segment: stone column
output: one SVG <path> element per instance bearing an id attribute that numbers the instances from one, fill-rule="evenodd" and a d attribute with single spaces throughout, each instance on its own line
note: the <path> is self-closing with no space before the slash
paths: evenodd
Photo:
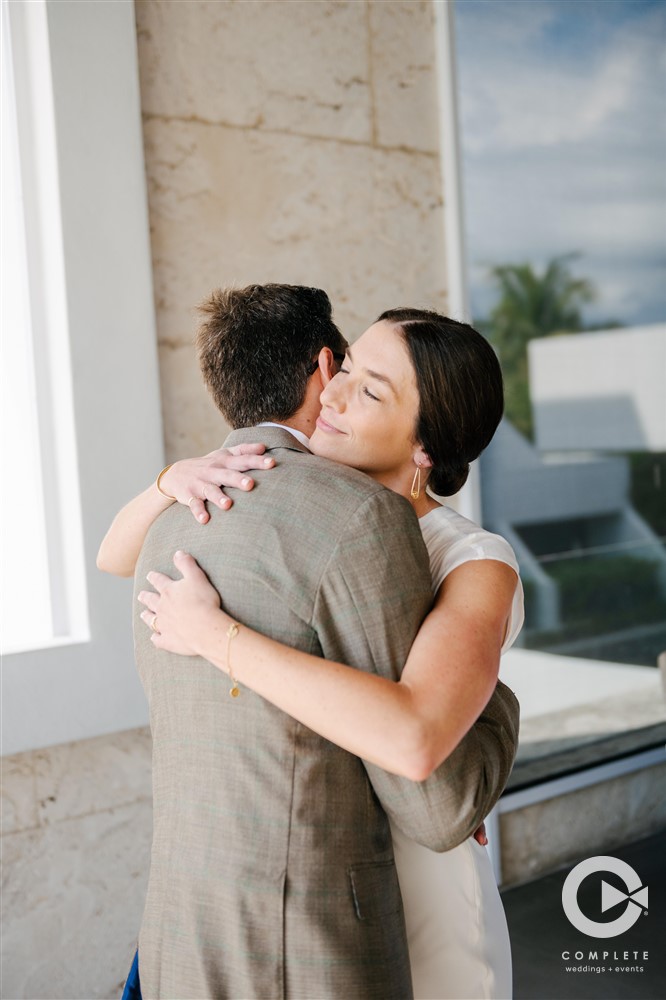
<path id="1" fill-rule="evenodd" d="M 192 345 L 197 305 L 215 286 L 273 281 L 315 285 L 328 290 L 340 326 L 351 341 L 384 309 L 405 304 L 445 309 L 446 299 L 433 10 L 431 2 L 175 2 L 139 0 L 136 4 L 144 134 L 167 458 L 213 449 L 225 437 L 221 420 L 201 384 Z"/>

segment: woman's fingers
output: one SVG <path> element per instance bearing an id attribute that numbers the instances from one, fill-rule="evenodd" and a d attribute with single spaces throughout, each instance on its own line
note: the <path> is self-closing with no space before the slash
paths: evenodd
<path id="1" fill-rule="evenodd" d="M 224 491 L 223 487 L 242 490 L 247 492 L 253 489 L 256 481 L 250 476 L 246 475 L 246 469 L 217 468 L 210 471 L 210 480 L 202 480 L 196 488 L 198 496 L 189 500 L 189 505 L 195 518 L 201 523 L 205 523 L 210 519 L 205 507 L 205 501 L 210 501 L 223 510 L 229 509 L 232 505 L 233 501 Z M 273 459 L 269 459 L 271 465 L 275 464 Z M 256 468 L 256 463 L 249 467 Z"/>
<path id="2" fill-rule="evenodd" d="M 486 846 L 488 843 L 488 837 L 487 837 L 485 824 L 483 821 L 482 823 L 473 834 L 474 839 L 482 846 Z"/>
<path id="3" fill-rule="evenodd" d="M 216 504 L 220 509 L 227 510 L 232 506 L 233 502 L 231 498 L 227 496 L 222 487 L 239 489 L 245 491 L 254 489 L 255 481 L 252 477 L 245 475 L 243 471 L 238 471 L 227 469 L 222 469 L 211 473 L 211 479 L 214 475 L 216 481 L 203 482 L 198 489 L 203 501 L 209 501 Z M 197 520 L 205 524 L 210 518 L 206 511 L 206 518 L 200 516 L 198 504 L 191 503 L 191 507 L 195 507 Z"/>
<path id="4" fill-rule="evenodd" d="M 265 445 L 261 443 L 243 443 L 226 449 L 233 455 L 263 455 L 266 449 Z"/>
<path id="5" fill-rule="evenodd" d="M 272 457 L 268 456 L 261 456 L 257 457 L 247 456 L 240 456 L 237 458 L 229 460 L 235 462 L 233 467 L 240 471 L 260 470 L 274 467 L 276 463 Z"/>
<path id="6" fill-rule="evenodd" d="M 162 480 L 163 488 L 182 504 L 189 506 L 193 517 L 201 524 L 206 524 L 210 519 L 210 514 L 206 507 L 206 501 L 213 503 L 221 510 L 228 510 L 232 505 L 232 499 L 225 494 L 224 489 L 229 488 L 249 491 L 255 486 L 254 478 L 244 474 L 253 469 L 271 469 L 276 463 L 272 457 L 264 455 L 265 448 L 264 444 L 236 445 L 232 449 L 221 448 L 201 458 L 179 460 L 170 467 Z"/>
<path id="7" fill-rule="evenodd" d="M 141 611 L 141 617 L 144 618 L 144 615 L 148 614 L 151 619 L 154 613 L 156 612 L 159 601 L 159 594 L 148 591 L 141 591 L 138 596 L 138 601 L 146 606 L 147 611 Z"/>
<path id="8" fill-rule="evenodd" d="M 233 470 L 242 472 L 254 469 L 264 469 L 274 467 L 275 459 L 262 453 L 239 451 L 240 448 L 258 448 L 265 449 L 264 445 L 242 445 L 228 449 L 222 448 L 206 457 L 211 459 L 211 465 L 216 471 L 227 470 Z"/>
<path id="9" fill-rule="evenodd" d="M 196 520 L 201 523 L 206 523 L 210 518 L 203 499 L 198 496 L 193 496 L 188 499 L 187 504 Z"/>
<path id="10" fill-rule="evenodd" d="M 174 582 L 174 580 L 169 576 L 158 571 L 150 571 L 146 578 L 159 594 L 165 587 Z"/>
<path id="11" fill-rule="evenodd" d="M 229 509 L 232 505 L 232 501 L 216 483 L 204 483 L 201 488 L 201 492 L 204 499 L 213 503 L 223 509 Z"/>
<path id="12" fill-rule="evenodd" d="M 202 484 L 199 492 L 205 499 L 214 500 L 219 499 L 220 494 L 224 496 L 221 492 L 221 487 L 249 490 L 253 488 L 254 484 L 254 479 L 243 471 L 238 471 L 227 469 L 211 470 L 209 481 L 202 480 Z M 210 493 L 211 490 L 219 490 L 217 495 Z"/>
<path id="13" fill-rule="evenodd" d="M 207 579 L 205 574 L 194 557 L 188 553 L 178 549 L 174 554 L 173 561 L 175 566 L 184 578 L 198 575 Z"/>

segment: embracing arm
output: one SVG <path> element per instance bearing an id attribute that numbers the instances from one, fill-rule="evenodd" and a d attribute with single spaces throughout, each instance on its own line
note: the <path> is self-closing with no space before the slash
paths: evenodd
<path id="1" fill-rule="evenodd" d="M 232 500 L 222 492 L 221 486 L 251 490 L 255 481 L 241 474 L 251 469 L 273 467 L 274 459 L 262 457 L 266 447 L 260 444 L 242 444 L 229 449 L 220 448 L 200 458 L 181 460 L 168 467 L 161 478 L 161 487 L 171 498 L 162 495 L 154 483 L 124 506 L 114 519 L 101 544 L 97 558 L 97 566 L 100 570 L 122 577 L 131 577 L 148 530 L 160 514 L 176 501 L 189 506 L 194 517 L 202 524 L 208 523 L 209 516 L 204 500 L 216 503 L 222 510 L 232 507 Z"/>
<path id="2" fill-rule="evenodd" d="M 327 739 L 380 768 L 419 782 L 428 777 L 451 753 L 487 705 L 496 685 L 500 651 L 517 576 L 512 569 L 501 562 L 485 560 L 463 564 L 447 577 L 411 648 L 401 678 L 396 681 L 299 651 L 242 625 L 230 648 L 235 679 Z M 161 636 L 154 636 L 155 646 L 171 646 L 176 628 L 191 636 L 191 650 L 226 672 L 227 629 L 233 620 L 217 605 L 217 594 L 204 604 L 197 589 L 186 599 L 186 587 L 197 580 L 203 594 L 209 585 L 192 556 L 178 552 L 173 562 L 185 576 L 181 602 L 177 584 L 163 587 L 157 611 Z"/>
<path id="3" fill-rule="evenodd" d="M 220 609 L 219 596 L 192 558 L 179 552 L 173 560 L 184 578 L 176 582 L 161 574 L 148 574 L 159 594 L 143 592 L 138 598 L 150 609 L 141 615 L 149 625 L 157 615 L 157 632 L 151 638 L 156 646 L 184 654 L 199 654 L 225 671 L 228 644 L 235 678 L 307 726 L 364 759 L 374 788 L 387 811 L 405 833 L 434 850 L 448 850 L 472 834 L 500 796 L 509 775 L 517 747 L 518 712 L 515 698 L 496 678 L 501 644 L 515 583 L 515 573 L 503 564 L 487 561 L 465 565 L 452 572 L 407 656 L 413 633 L 413 619 L 401 615 L 397 586 L 387 574 L 370 588 L 359 585 L 364 559 L 352 543 L 348 555 L 328 578 L 318 614 L 323 651 L 383 672 L 383 677 L 293 650 L 243 627 L 230 644 L 225 633 L 231 620 Z M 388 565 L 406 567 L 393 558 Z M 369 622 L 371 637 L 363 639 Z M 400 667 L 408 661 L 399 683 Z"/>
<path id="4" fill-rule="evenodd" d="M 147 533 L 156 518 L 175 501 L 162 496 L 158 491 L 156 485 L 152 484 L 149 488 L 134 498 L 120 510 L 114 519 L 101 544 L 96 561 L 98 569 L 122 577 L 129 577 L 133 575 L 137 559 Z"/>

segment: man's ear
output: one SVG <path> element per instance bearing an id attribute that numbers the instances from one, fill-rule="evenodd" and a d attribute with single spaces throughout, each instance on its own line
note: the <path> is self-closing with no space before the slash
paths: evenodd
<path id="1" fill-rule="evenodd" d="M 327 347 L 323 347 L 320 352 L 318 358 L 318 365 L 323 387 L 325 387 L 337 373 L 337 366 L 331 349 Z"/>

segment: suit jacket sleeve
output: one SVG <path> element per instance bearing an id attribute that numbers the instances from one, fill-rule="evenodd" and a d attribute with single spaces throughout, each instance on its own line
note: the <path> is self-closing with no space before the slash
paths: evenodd
<path id="1" fill-rule="evenodd" d="M 386 490 L 369 498 L 350 520 L 320 583 L 312 623 L 317 632 L 324 656 L 394 680 L 399 678 L 416 633 L 433 600 L 427 553 L 415 518 L 406 501 Z M 374 789 L 391 820 L 408 836 L 433 850 L 442 851 L 455 847 L 473 833 L 497 801 L 508 780 L 518 743 L 518 703 L 508 688 L 500 682 L 481 716 L 447 760 L 424 782 L 416 782 L 384 771 L 375 765 L 364 762 Z"/>

